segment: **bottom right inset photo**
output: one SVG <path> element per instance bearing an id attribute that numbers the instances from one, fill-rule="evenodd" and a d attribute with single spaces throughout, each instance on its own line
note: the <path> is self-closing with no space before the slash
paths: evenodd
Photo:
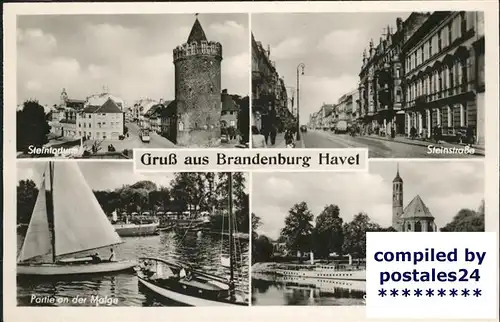
<path id="1" fill-rule="evenodd" d="M 422 160 L 394 161 L 370 161 L 368 172 L 362 173 L 252 173 L 252 268 L 252 305 L 324 305 L 339 306 L 364 305 L 366 288 L 366 233 L 375 231 L 394 232 L 476 232 L 485 230 L 484 179 L 484 163 L 473 160 L 433 161 Z"/>

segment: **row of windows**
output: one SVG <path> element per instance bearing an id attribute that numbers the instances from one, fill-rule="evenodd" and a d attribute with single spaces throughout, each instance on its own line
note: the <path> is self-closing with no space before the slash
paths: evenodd
<path id="1" fill-rule="evenodd" d="M 413 70 L 428 60 L 433 56 L 452 44 L 455 40 L 464 36 L 467 30 L 467 20 L 464 12 L 462 12 L 457 16 L 428 40 L 427 42 L 423 44 L 414 52 L 406 58 L 406 69 L 408 72 Z"/>
<path id="2" fill-rule="evenodd" d="M 120 122 L 110 122 L 110 127 L 114 127 L 118 128 L 122 126 L 122 123 Z M 106 126 L 106 122 L 98 122 L 97 124 L 97 128 L 105 127 Z M 83 128 L 92 128 L 92 124 L 90 123 L 83 123 Z M 82 127 L 82 123 L 79 123 L 78 126 L 79 127 L 81 128 Z"/>
<path id="3" fill-rule="evenodd" d="M 448 89 L 453 89 L 464 84 L 467 84 L 468 80 L 467 76 L 470 72 L 471 66 L 466 59 L 465 61 L 456 60 L 450 67 L 445 65 L 440 70 L 436 70 L 420 79 L 410 84 L 409 85 L 406 94 L 406 98 L 408 102 L 415 100 L 419 96 L 432 94 L 441 92 Z"/>
<path id="4" fill-rule="evenodd" d="M 454 126 L 455 118 L 454 110 L 458 110 L 459 123 L 460 127 L 465 127 L 467 123 L 467 116 L 466 109 L 462 104 L 458 104 L 453 107 L 448 106 L 441 108 L 436 108 L 436 124 L 442 125 L 443 114 L 446 114 L 446 126 L 450 128 Z M 407 114 L 407 120 L 409 127 L 415 127 L 419 129 L 430 127 L 424 123 L 430 122 L 431 116 L 431 110 L 426 110 L 425 115 L 421 114 L 420 112 L 410 113 Z"/>

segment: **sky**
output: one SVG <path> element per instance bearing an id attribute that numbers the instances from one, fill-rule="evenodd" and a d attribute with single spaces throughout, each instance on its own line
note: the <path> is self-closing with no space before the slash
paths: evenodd
<path id="1" fill-rule="evenodd" d="M 368 173 L 252 173 L 252 212 L 261 218 L 263 224 L 257 232 L 274 239 L 278 237 L 289 209 L 296 203 L 305 201 L 316 218 L 327 204 L 338 204 L 344 222 L 352 220 L 356 213 L 365 212 L 374 221 L 384 227 L 390 227 L 392 216 L 392 181 L 396 174 L 398 164 L 394 161 L 370 161 Z M 403 191 L 403 200 L 404 208 L 418 193 L 433 215 L 438 228 L 442 228 L 463 208 L 477 210 L 484 196 L 484 162 L 454 161 L 441 162 L 427 161 L 405 161 L 399 163 L 400 175 L 404 182 Z"/>
<path id="2" fill-rule="evenodd" d="M 396 17 L 406 19 L 411 13 L 382 12 L 384 13 L 307 13 L 253 14 L 251 22 L 253 35 L 257 41 L 261 41 L 265 49 L 270 44 L 270 54 L 271 60 L 275 61 L 278 73 L 284 78 L 286 86 L 296 87 L 296 71 L 299 63 L 305 63 L 304 75 L 300 77 L 300 117 L 301 123 L 308 123 L 309 115 L 319 110 L 323 103 L 336 103 L 341 96 L 357 88 L 362 61 L 363 48 L 368 48 L 370 39 L 374 38 L 375 47 L 388 25 L 396 31 Z"/>
<path id="3" fill-rule="evenodd" d="M 153 182 L 160 186 L 169 187 L 171 181 L 175 176 L 171 173 L 154 173 L 142 174 L 134 173 L 133 168 L 133 163 L 129 162 L 98 162 L 77 162 L 80 169 L 89 186 L 94 190 L 113 190 L 124 185 L 129 185 L 144 180 L 148 180 Z M 18 180 L 32 179 L 38 186 L 40 184 L 43 172 L 46 166 L 47 162 L 17 162 L 17 176 Z M 248 173 L 245 173 L 246 182 L 248 182 Z M 248 189 L 248 183 L 246 189 Z"/>
<path id="4" fill-rule="evenodd" d="M 17 81 L 18 95 L 17 100 L 19 104 L 28 99 L 38 99 L 41 104 L 51 106 L 59 102 L 61 92 L 64 87 L 70 98 L 83 99 L 88 96 L 101 92 L 105 85 L 110 93 L 123 99 L 128 103 L 144 98 L 174 100 L 174 78 L 173 49 L 187 41 L 188 36 L 195 19 L 195 14 L 138 14 L 136 15 L 29 15 L 17 17 Z M 198 18 L 209 41 L 219 41 L 223 47 L 222 76 L 222 89 L 227 88 L 230 94 L 249 95 L 249 45 L 248 14 L 200 14 Z"/>

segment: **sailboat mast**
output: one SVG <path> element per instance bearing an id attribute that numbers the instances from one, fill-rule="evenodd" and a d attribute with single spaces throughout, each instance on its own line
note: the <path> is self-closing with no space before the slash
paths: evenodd
<path id="1" fill-rule="evenodd" d="M 229 188 L 228 195 L 229 199 L 228 210 L 229 217 L 228 221 L 229 227 L 229 246 L 230 268 L 230 292 L 233 293 L 234 291 L 234 269 L 233 246 L 233 199 L 232 174 L 230 171 L 228 174 L 228 184 Z"/>
<path id="2" fill-rule="evenodd" d="M 49 162 L 49 190 L 49 195 L 47 199 L 46 197 L 47 216 L 51 238 L 52 260 L 55 264 L 56 260 L 55 237 L 54 202 L 53 182 L 54 176 L 54 162 Z"/>

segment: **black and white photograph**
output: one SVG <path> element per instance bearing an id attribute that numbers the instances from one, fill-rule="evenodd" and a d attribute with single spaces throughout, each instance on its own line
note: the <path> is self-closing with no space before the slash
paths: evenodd
<path id="1" fill-rule="evenodd" d="M 143 175 L 134 173 L 132 163 L 95 161 L 85 162 L 59 160 L 44 162 L 18 162 L 17 207 L 17 306 L 249 306 L 249 232 L 250 226 L 248 180 L 248 173 L 169 173 L 161 175 Z"/>
<path id="2" fill-rule="evenodd" d="M 192 14 L 45 15 L 26 15 L 17 17 L 17 158 L 49 157 L 72 158 L 124 159 L 131 158 L 133 148 L 248 148 L 250 128 L 249 91 L 250 60 L 248 14 Z"/>
<path id="3" fill-rule="evenodd" d="M 252 147 L 302 148 L 368 148 L 371 158 L 476 158 L 485 156 L 485 44 L 484 13 L 479 11 L 438 11 L 432 12 L 284 13 L 266 13 L 252 14 Z"/>
<path id="4" fill-rule="evenodd" d="M 485 232 L 484 177 L 484 163 L 469 160 L 441 161 L 423 161 L 386 162 L 371 161 L 368 173 L 253 173 L 252 178 L 252 305 L 323 305 L 340 306 L 363 305 L 366 288 L 366 232 Z"/>

